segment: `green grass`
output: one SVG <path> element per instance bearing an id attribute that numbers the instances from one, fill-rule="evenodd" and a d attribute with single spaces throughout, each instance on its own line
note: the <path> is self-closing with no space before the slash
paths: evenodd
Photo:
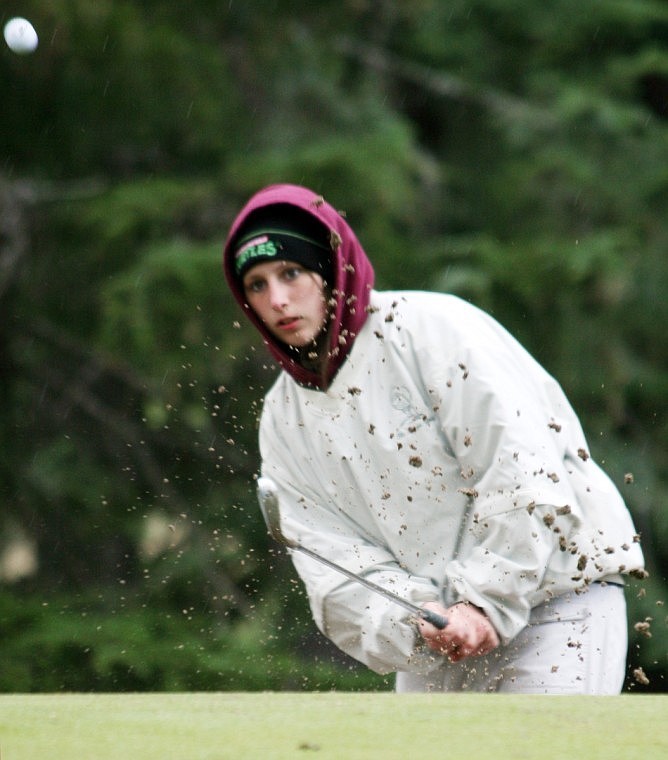
<path id="1" fill-rule="evenodd" d="M 221 760 L 231 758 L 352 758 L 384 758 L 442 757 L 459 760 L 536 758 L 542 760 L 573 758 L 592 760 L 662 760 L 668 756 L 668 698 L 658 695 L 628 695 L 617 697 L 580 697 L 363 693 L 263 693 L 0 695 L 0 759 L 5 760 L 177 760 Z"/>

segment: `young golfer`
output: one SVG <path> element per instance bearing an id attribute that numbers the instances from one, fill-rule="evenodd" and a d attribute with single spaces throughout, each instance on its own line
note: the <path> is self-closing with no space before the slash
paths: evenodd
<path id="1" fill-rule="evenodd" d="M 590 456 L 579 421 L 558 384 L 495 320 L 470 304 L 451 295 L 423 292 L 377 292 L 371 263 L 347 221 L 317 193 L 295 185 L 273 185 L 253 195 L 234 221 L 224 250 L 224 267 L 229 288 L 283 370 L 265 398 L 260 428 L 262 472 L 279 485 L 284 533 L 346 568 L 449 618 L 444 630 L 413 619 L 401 607 L 303 555 L 293 553 L 293 562 L 305 585 L 316 625 L 342 650 L 379 673 L 396 672 L 397 691 L 486 691 L 564 694 L 614 694 L 620 692 L 626 671 L 627 623 L 622 575 L 642 573 L 643 557 L 629 512 L 615 486 Z"/>

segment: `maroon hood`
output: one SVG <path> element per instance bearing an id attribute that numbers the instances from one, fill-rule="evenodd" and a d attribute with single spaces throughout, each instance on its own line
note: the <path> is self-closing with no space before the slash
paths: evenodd
<path id="1" fill-rule="evenodd" d="M 286 184 L 268 186 L 256 193 L 246 204 L 233 222 L 224 249 L 224 271 L 228 285 L 247 316 L 260 332 L 269 349 L 284 370 L 300 384 L 322 389 L 328 386 L 350 351 L 355 337 L 359 332 L 367 318 L 370 293 L 374 283 L 374 272 L 372 266 L 354 233 L 342 216 L 318 194 L 304 187 Z M 307 369 L 293 359 L 283 344 L 270 334 L 262 322 L 248 305 L 239 282 L 234 273 L 234 241 L 237 233 L 250 213 L 260 208 L 274 204 L 290 204 L 308 212 L 326 226 L 330 233 L 335 276 L 334 291 L 336 302 L 330 348 L 331 355 L 325 381 L 317 373 Z"/>

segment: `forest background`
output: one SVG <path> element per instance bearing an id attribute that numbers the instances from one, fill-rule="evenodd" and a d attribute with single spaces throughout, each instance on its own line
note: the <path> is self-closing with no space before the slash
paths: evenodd
<path id="1" fill-rule="evenodd" d="M 277 370 L 225 290 L 219 254 L 237 208 L 259 187 L 278 180 L 307 184 L 345 212 L 375 264 L 379 288 L 418 288 L 456 293 L 491 312 L 559 379 L 582 419 L 592 452 L 617 483 L 632 510 L 646 553 L 650 578 L 628 585 L 630 647 L 627 690 L 665 692 L 668 669 L 668 340 L 668 2 L 656 0 L 556 0 L 264 1 L 2 0 L 0 24 L 17 14 L 33 21 L 41 43 L 32 55 L 0 52 L 0 691 L 76 690 L 391 689 L 393 684 L 338 655 L 316 631 L 289 560 L 267 537 L 255 500 L 257 413 Z"/>

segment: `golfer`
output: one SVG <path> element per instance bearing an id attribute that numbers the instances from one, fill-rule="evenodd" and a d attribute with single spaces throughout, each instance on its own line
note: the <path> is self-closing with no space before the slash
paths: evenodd
<path id="1" fill-rule="evenodd" d="M 478 691 L 563 694 L 617 694 L 626 676 L 627 628 L 623 575 L 643 573 L 643 558 L 632 520 L 619 492 L 590 455 L 579 421 L 557 382 L 492 317 L 453 295 L 424 292 L 376 292 L 372 265 L 346 219 L 315 192 L 295 185 L 273 185 L 254 194 L 233 222 L 224 251 L 224 269 L 230 289 L 283 371 L 265 397 L 259 433 L 263 475 L 276 481 L 281 495 L 283 533 L 348 569 L 448 618 L 444 630 L 414 619 L 398 605 L 299 553 L 291 557 L 306 589 L 315 623 L 339 648 L 378 673 L 396 673 L 396 691 Z"/>

